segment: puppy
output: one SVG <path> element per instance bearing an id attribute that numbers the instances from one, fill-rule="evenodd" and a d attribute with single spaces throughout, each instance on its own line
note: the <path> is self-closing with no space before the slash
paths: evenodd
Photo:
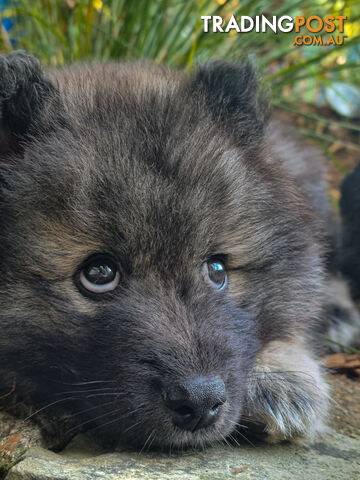
<path id="1" fill-rule="evenodd" d="M 141 448 L 197 446 L 214 443 L 232 434 L 243 421 L 260 427 L 274 442 L 286 439 L 312 439 L 323 427 L 328 412 L 328 390 L 320 365 L 312 350 L 313 326 L 319 322 L 326 298 L 321 219 L 331 218 L 319 153 L 301 145 L 281 124 L 268 121 L 268 98 L 259 88 L 252 66 L 215 62 L 200 67 L 190 76 L 147 63 L 96 64 L 43 73 L 37 60 L 21 51 L 0 58 L 1 175 L 0 382 L 4 391 L 15 382 L 19 397 L 51 418 L 59 432 L 65 422 L 73 423 L 72 432 L 93 429 L 106 439 Z"/>

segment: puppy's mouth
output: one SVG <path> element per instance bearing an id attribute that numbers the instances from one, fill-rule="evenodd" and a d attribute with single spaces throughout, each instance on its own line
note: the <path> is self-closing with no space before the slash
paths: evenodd
<path id="1" fill-rule="evenodd" d="M 188 398 L 185 402 L 176 388 L 176 394 L 172 395 L 170 405 L 167 396 L 165 401 L 147 405 L 139 409 L 134 408 L 135 413 L 119 424 L 114 424 L 112 429 L 100 425 L 96 427 L 94 433 L 110 443 L 132 448 L 143 451 L 154 450 L 160 450 L 164 451 L 188 448 L 202 448 L 213 445 L 225 440 L 235 429 L 240 415 L 241 401 L 237 402 L 217 398 L 215 402 L 206 400 L 206 396 L 199 396 L 199 402 L 192 403 Z"/>
<path id="2" fill-rule="evenodd" d="M 113 446 L 131 447 L 138 451 L 149 451 L 153 450 L 166 452 L 176 450 L 192 448 L 202 449 L 219 443 L 225 440 L 234 429 L 236 424 L 236 416 L 226 404 L 223 410 L 216 422 L 209 426 L 202 426 L 199 423 L 193 430 L 180 428 L 167 416 L 160 418 L 155 417 L 146 419 L 133 418 L 127 425 L 115 426 L 111 432 L 105 427 L 97 426 L 92 433 L 97 439 Z"/>
<path id="3" fill-rule="evenodd" d="M 201 417 L 194 426 L 193 428 L 187 428 L 179 427 L 172 420 L 172 424 L 169 430 L 170 436 L 159 440 L 159 444 L 157 447 L 165 447 L 170 445 L 174 448 L 189 448 L 193 447 L 198 448 L 203 448 L 207 446 L 215 444 L 223 440 L 233 431 L 236 424 L 234 413 L 231 408 L 228 401 L 221 406 L 220 412 L 216 414 L 216 419 L 209 424 L 208 425 L 209 420 L 208 417 Z"/>

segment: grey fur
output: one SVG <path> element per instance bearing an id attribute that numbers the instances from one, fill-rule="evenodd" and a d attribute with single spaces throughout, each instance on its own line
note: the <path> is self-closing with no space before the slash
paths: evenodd
<path id="1" fill-rule="evenodd" d="M 9 65 L 22 78 L 0 98 L 2 112 L 17 112 L 18 101 L 38 84 L 51 86 L 39 92 L 39 101 L 32 115 L 22 115 L 21 126 L 7 115 L 2 116 L 1 210 L 0 347 L 0 383 L 4 389 L 15 380 L 19 397 L 37 407 L 50 406 L 42 412 L 59 420 L 54 430 L 58 431 L 65 417 L 77 430 L 95 427 L 107 438 L 142 447 L 150 434 L 157 447 L 210 444 L 231 433 L 244 411 L 275 438 L 312 437 L 320 429 L 303 418 L 326 417 L 327 391 L 319 363 L 311 352 L 311 337 L 324 306 L 323 233 L 316 214 L 329 215 L 323 188 L 310 185 L 304 196 L 286 166 L 300 166 L 294 161 L 284 164 L 287 150 L 278 148 L 284 137 L 281 131 L 271 138 L 266 133 L 268 100 L 257 87 L 256 74 L 250 65 L 208 64 L 189 76 L 147 63 L 78 65 L 44 75 L 32 58 L 20 52 L 2 59 L 0 76 L 8 80 Z M 215 426 L 192 433 L 174 428 L 162 400 L 162 388 L 193 375 L 219 375 L 226 384 L 228 399 Z M 96 298 L 84 291 L 79 283 L 79 271 L 88 257 L 97 252 L 108 252 L 117 260 L 121 274 L 121 284 L 114 292 Z M 220 293 L 203 279 L 202 263 L 213 257 L 222 259 L 228 271 L 228 287 Z M 301 364 L 295 383 L 285 374 L 281 397 L 272 396 L 271 415 L 264 415 L 264 392 L 277 386 L 279 377 L 252 374 L 282 369 L 285 373 L 298 359 Z M 84 390 L 97 381 L 104 389 L 89 395 Z M 293 356 L 290 363 L 282 353 L 290 347 Z M 301 421 L 288 412 L 298 411 Z M 317 389 L 308 377 L 316 379 Z M 306 156 L 298 156 L 300 165 Z"/>

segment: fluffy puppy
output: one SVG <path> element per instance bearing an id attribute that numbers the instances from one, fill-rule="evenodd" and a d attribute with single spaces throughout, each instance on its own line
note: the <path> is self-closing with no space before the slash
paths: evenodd
<path id="1" fill-rule="evenodd" d="M 273 440 L 311 438 L 321 429 L 328 410 L 327 387 L 319 364 L 311 350 L 311 330 L 324 308 L 324 279 L 319 212 L 326 217 L 330 211 L 321 178 L 314 182 L 318 154 L 314 155 L 313 175 L 305 175 L 307 152 L 281 125 L 268 122 L 268 99 L 259 89 L 252 66 L 211 62 L 189 76 L 147 63 L 113 63 L 76 66 L 44 74 L 36 60 L 20 51 L 0 58 L 1 173 L 0 382 L 4 391 L 15 381 L 19 398 L 48 414 L 59 430 L 65 418 L 77 429 L 94 429 L 106 438 L 138 447 L 199 446 L 217 441 L 231 434 L 243 420 L 259 425 Z"/>

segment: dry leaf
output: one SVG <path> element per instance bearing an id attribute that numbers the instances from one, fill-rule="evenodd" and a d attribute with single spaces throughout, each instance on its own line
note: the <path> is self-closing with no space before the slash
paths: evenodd
<path id="1" fill-rule="evenodd" d="M 237 474 L 243 472 L 249 468 L 251 466 L 249 465 L 244 465 L 244 466 L 237 468 L 233 469 L 232 472 L 233 474 Z"/>
<path id="2" fill-rule="evenodd" d="M 10 453 L 14 451 L 18 446 L 22 438 L 22 434 L 16 434 L 9 436 L 0 446 L 0 450 L 1 452 Z"/>
<path id="3" fill-rule="evenodd" d="M 332 355 L 325 356 L 323 359 L 327 368 L 343 370 L 351 370 L 360 369 L 360 355 L 356 354 L 337 353 Z"/>

